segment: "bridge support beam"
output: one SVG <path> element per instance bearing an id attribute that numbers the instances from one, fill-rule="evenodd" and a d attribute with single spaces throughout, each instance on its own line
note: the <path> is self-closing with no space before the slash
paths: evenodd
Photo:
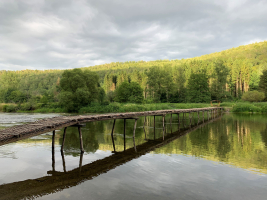
<path id="1" fill-rule="evenodd" d="M 53 130 L 52 141 L 52 171 L 55 171 L 55 146 L 54 148 L 55 142 L 55 130 Z"/>
<path id="2" fill-rule="evenodd" d="M 113 146 L 114 152 L 116 152 L 114 139 L 113 134 L 114 136 L 114 131 L 115 127 L 116 119 L 114 119 L 112 130 L 111 134 Z"/>
<path id="3" fill-rule="evenodd" d="M 83 143 L 82 136 L 81 127 L 80 126 L 78 127 L 80 142 L 80 147 L 82 154 L 84 152 Z"/>
<path id="4" fill-rule="evenodd" d="M 137 152 L 136 146 L 135 143 L 135 134 L 137 122 L 137 119 L 135 119 L 134 129 L 133 134 L 133 141 L 135 152 Z"/>
<path id="5" fill-rule="evenodd" d="M 65 140 L 67 127 L 65 127 L 64 130 L 62 143 L 61 147 L 61 151 L 63 151 Z"/>

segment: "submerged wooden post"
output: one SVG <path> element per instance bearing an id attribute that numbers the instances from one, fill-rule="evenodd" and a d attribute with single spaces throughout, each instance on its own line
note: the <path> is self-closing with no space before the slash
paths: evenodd
<path id="1" fill-rule="evenodd" d="M 66 172 L 66 168 L 65 163 L 64 153 L 62 149 L 61 151 L 62 161 L 63 167 L 63 171 Z"/>
<path id="2" fill-rule="evenodd" d="M 83 156 L 84 152 L 81 152 L 80 157 L 79 166 L 79 170 L 81 174 L 82 166 Z"/>
<path id="3" fill-rule="evenodd" d="M 65 140 L 66 133 L 67 127 L 64 128 L 63 139 L 61 147 L 61 151 L 63 151 Z"/>
<path id="4" fill-rule="evenodd" d="M 126 149 L 126 119 L 124 119 L 124 152 Z"/>
<path id="5" fill-rule="evenodd" d="M 185 129 L 185 113 L 183 113 L 183 126 Z"/>
<path id="6" fill-rule="evenodd" d="M 55 171 L 55 146 L 54 148 L 55 142 L 55 130 L 53 130 L 52 141 L 52 170 Z"/>
<path id="7" fill-rule="evenodd" d="M 116 151 L 115 146 L 114 137 L 113 137 L 115 125 L 116 119 L 114 119 L 112 130 L 111 135 L 113 144 L 114 152 Z"/>
<path id="8" fill-rule="evenodd" d="M 163 125 L 163 139 L 164 141 L 165 128 L 165 115 L 162 115 Z"/>
<path id="9" fill-rule="evenodd" d="M 133 134 L 133 141 L 135 152 L 137 152 L 135 142 L 135 134 L 137 122 L 137 119 L 135 119 L 134 129 Z"/>
<path id="10" fill-rule="evenodd" d="M 80 146 L 81 152 L 84 152 L 83 144 L 82 135 L 81 128 L 82 127 L 78 126 L 79 135 L 80 139 Z"/>
<path id="11" fill-rule="evenodd" d="M 155 114 L 154 116 L 154 141 L 155 139 Z"/>
<path id="12" fill-rule="evenodd" d="M 177 114 L 178 118 L 178 130 L 180 130 L 180 118 L 179 113 Z"/>
<path id="13" fill-rule="evenodd" d="M 171 134 L 172 132 L 172 114 L 171 112 L 171 117 L 170 121 L 171 127 Z"/>
<path id="14" fill-rule="evenodd" d="M 193 113 L 189 113 L 190 123 L 190 128 L 192 125 L 192 117 Z M 192 114 L 192 115 L 191 116 L 191 114 Z"/>
<path id="15" fill-rule="evenodd" d="M 146 137 L 145 124 L 146 120 L 146 116 L 145 116 L 143 128 L 145 135 L 145 141 L 147 138 Z"/>

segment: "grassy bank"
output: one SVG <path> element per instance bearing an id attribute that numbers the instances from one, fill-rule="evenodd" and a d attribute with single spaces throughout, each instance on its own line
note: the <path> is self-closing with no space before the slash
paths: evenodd
<path id="1" fill-rule="evenodd" d="M 212 105 L 208 103 L 162 103 L 142 104 L 124 103 L 126 104 L 118 103 L 111 103 L 108 105 L 92 104 L 86 107 L 81 108 L 78 112 L 82 114 L 87 113 L 96 113 L 127 112 L 150 111 L 155 110 L 178 109 L 183 109 L 198 108 L 209 107 Z M 28 103 L 24 104 L 0 104 L 0 112 L 23 112 L 46 113 L 63 113 L 67 111 L 60 107 L 57 103 L 47 104 L 46 105 L 42 104 L 33 104 Z M 254 103 L 244 102 L 237 102 L 239 103 L 231 102 L 224 102 L 226 103 L 221 103 L 221 107 L 227 108 L 230 112 L 234 112 L 236 113 L 240 112 L 261 113 L 267 113 L 267 102 Z"/>

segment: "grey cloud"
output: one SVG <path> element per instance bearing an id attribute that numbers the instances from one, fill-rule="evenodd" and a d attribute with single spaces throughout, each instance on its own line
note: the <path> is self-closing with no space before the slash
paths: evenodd
<path id="1" fill-rule="evenodd" d="M 236 1 L 201 1 L 197 0 L 189 1 L 183 0 L 179 1 L 171 0 L 144 0 L 130 1 L 120 0 L 108 1 L 100 0 L 96 1 L 84 0 L 75 1 L 67 0 L 30 1 L 24 0 L 1 0 L 0 5 L 0 70 L 19 70 L 27 68 L 36 69 L 60 69 L 80 67 L 119 61 L 142 60 L 175 59 L 194 57 L 258 41 L 267 40 L 266 34 L 267 2 L 258 0 Z"/>

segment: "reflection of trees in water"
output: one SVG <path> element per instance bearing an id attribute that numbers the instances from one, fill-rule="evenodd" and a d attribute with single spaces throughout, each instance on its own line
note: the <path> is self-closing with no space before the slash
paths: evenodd
<path id="1" fill-rule="evenodd" d="M 101 135 L 102 132 L 103 134 L 104 127 L 103 123 L 87 123 L 85 128 L 81 128 L 83 139 L 83 141 L 84 151 L 88 153 L 91 152 L 96 152 L 96 151 L 99 147 L 98 138 L 97 140 L 96 134 L 99 138 Z M 64 146 L 64 150 L 66 155 L 70 154 L 74 156 L 79 156 L 80 154 L 80 142 L 79 135 L 77 127 L 68 127 L 67 130 L 65 142 Z M 63 139 L 62 136 L 59 140 L 60 144 L 61 144 Z"/>
<path id="2" fill-rule="evenodd" d="M 265 129 L 260 132 L 261 134 L 262 141 L 264 142 L 265 146 L 267 146 L 267 124 L 265 128 Z"/>
<path id="3" fill-rule="evenodd" d="M 155 150 L 155 153 L 170 154 L 185 154 L 199 157 L 203 157 L 209 160 L 224 162 L 248 169 L 257 169 L 264 170 L 261 172 L 267 173 L 267 126 L 262 122 L 257 122 L 257 117 L 253 116 L 253 121 L 250 116 L 241 116 L 243 117 L 229 115 L 218 121 L 207 125 L 185 136 L 180 138 L 165 146 Z"/>

